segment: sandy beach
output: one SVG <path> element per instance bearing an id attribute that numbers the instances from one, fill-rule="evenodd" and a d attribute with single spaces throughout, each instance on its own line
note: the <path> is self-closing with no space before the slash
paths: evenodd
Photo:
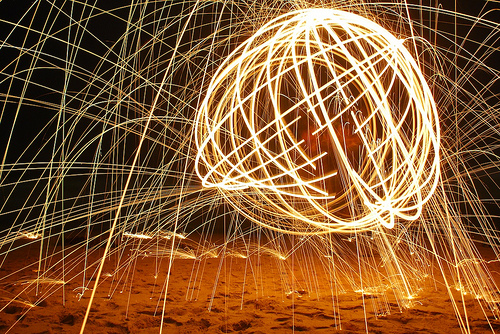
<path id="1" fill-rule="evenodd" d="M 229 251 L 202 258 L 189 258 L 189 252 L 177 253 L 170 265 L 170 257 L 153 255 L 142 247 L 118 248 L 108 256 L 91 308 L 85 333 L 159 333 L 163 315 L 163 333 L 280 333 L 300 332 L 321 333 L 462 333 L 449 296 L 439 272 L 427 282 L 408 308 L 402 305 L 389 293 L 384 294 L 355 292 L 346 288 L 345 282 L 335 281 L 314 258 L 308 259 L 308 265 L 298 254 L 283 260 L 271 254 L 262 253 L 243 258 Z M 82 247 L 66 248 L 65 254 L 65 280 L 65 284 L 52 277 L 61 277 L 59 248 L 41 266 L 52 268 L 39 283 L 37 292 L 38 250 L 35 245 L 10 252 L 1 270 L 0 275 L 7 276 L 2 287 L 0 322 L 0 331 L 11 333 L 79 333 L 95 281 L 96 262 L 102 257 L 103 247 L 87 255 L 86 263 Z M 500 323 L 471 296 L 454 291 L 453 295 L 460 313 L 466 312 L 471 333 L 490 333 L 500 329 Z M 499 276 L 498 261 L 488 264 L 495 278 Z M 484 246 L 480 248 L 486 259 L 493 254 Z M 171 272 L 166 295 L 168 269 L 171 264 Z M 86 286 L 82 286 L 85 264 Z"/>

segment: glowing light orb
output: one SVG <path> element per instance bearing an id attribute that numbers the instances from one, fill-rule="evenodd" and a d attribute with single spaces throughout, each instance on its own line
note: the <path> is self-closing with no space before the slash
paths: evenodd
<path id="1" fill-rule="evenodd" d="M 348 232 L 367 230 L 380 226 L 392 228 L 396 219 L 415 220 L 420 216 L 422 206 L 432 195 L 438 183 L 440 134 L 436 107 L 430 90 L 411 52 L 405 48 L 405 41 L 397 38 L 378 24 L 352 13 L 330 9 L 307 9 L 288 13 L 270 21 L 232 52 L 214 74 L 197 113 L 195 135 L 198 152 L 196 158 L 196 172 L 205 187 L 218 187 L 233 205 L 248 218 L 272 229 L 289 233 Z"/>

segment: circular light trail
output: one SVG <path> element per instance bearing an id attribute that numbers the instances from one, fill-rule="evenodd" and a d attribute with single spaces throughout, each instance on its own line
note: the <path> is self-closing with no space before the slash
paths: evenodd
<path id="1" fill-rule="evenodd" d="M 218 187 L 239 211 L 251 220 L 274 230 L 295 234 L 363 231 L 382 226 L 392 229 L 396 219 L 415 220 L 420 216 L 423 204 L 431 197 L 438 184 L 440 133 L 436 107 L 430 90 L 413 56 L 405 47 L 405 41 L 397 38 L 378 24 L 352 13 L 331 9 L 305 9 L 288 13 L 271 20 L 232 52 L 214 74 L 196 116 L 195 140 L 198 151 L 196 158 L 196 172 L 205 187 Z"/>

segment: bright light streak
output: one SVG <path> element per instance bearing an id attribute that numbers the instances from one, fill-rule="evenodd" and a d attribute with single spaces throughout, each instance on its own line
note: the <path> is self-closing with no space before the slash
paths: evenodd
<path id="1" fill-rule="evenodd" d="M 34 232 L 20 232 L 19 235 L 20 239 L 21 238 L 32 240 L 40 239 L 42 236 L 41 234 Z"/>
<path id="2" fill-rule="evenodd" d="M 152 239 L 152 236 L 144 234 L 137 233 L 125 232 L 123 233 L 123 237 L 130 238 L 139 239 L 148 240 Z"/>
<path id="3" fill-rule="evenodd" d="M 177 238 L 182 240 L 186 239 L 186 235 L 184 234 L 174 232 L 170 231 L 160 231 L 160 234 L 159 234 L 161 237 L 166 239 L 169 240 L 172 238 Z"/>

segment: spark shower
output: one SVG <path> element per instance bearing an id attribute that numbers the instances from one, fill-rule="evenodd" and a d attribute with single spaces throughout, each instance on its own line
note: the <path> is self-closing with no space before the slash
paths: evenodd
<path id="1" fill-rule="evenodd" d="M 37 0 L 25 8 L 5 10 L 0 19 L 0 86 L 2 162 L 0 168 L 1 211 L 0 264 L 7 267 L 11 258 L 28 251 L 37 253 L 37 259 L 0 277 L 4 292 L 12 297 L 0 304 L 2 312 L 15 303 L 23 303 L 23 316 L 52 295 L 62 295 L 62 304 L 74 295 L 87 306 L 80 330 L 93 316 L 92 306 L 104 280 L 110 281 L 109 299 L 127 284 L 141 257 L 154 257 L 154 271 L 147 276 L 161 288 L 152 298 L 161 315 L 161 333 L 174 263 L 192 261 L 192 276 L 186 283 L 186 300 L 194 299 L 196 285 L 211 278 L 202 275 L 207 259 L 242 258 L 253 274 L 254 285 L 262 284 L 253 259 L 271 255 L 280 269 L 283 261 L 316 261 L 335 286 L 331 288 L 332 312 L 340 314 L 339 295 L 348 290 L 361 294 L 363 309 L 380 317 L 412 307 L 421 292 L 443 282 L 462 332 L 471 332 L 464 301 L 471 294 L 487 320 L 498 317 L 498 288 L 488 264 L 498 261 L 497 202 L 499 162 L 499 70 L 493 59 L 498 56 L 500 32 L 496 3 L 487 1 L 472 14 L 460 11 L 460 6 L 408 1 L 369 2 L 361 1 L 310 2 L 304 1 L 208 1 L 136 2 L 116 8 L 96 2 L 66 2 L 60 5 Z M 496 258 L 485 261 L 477 245 L 487 244 Z M 281 277 L 280 288 L 288 295 L 295 277 Z M 318 284 L 312 274 L 305 277 L 311 290 Z M 67 290 L 68 283 L 78 281 L 78 290 Z"/>

